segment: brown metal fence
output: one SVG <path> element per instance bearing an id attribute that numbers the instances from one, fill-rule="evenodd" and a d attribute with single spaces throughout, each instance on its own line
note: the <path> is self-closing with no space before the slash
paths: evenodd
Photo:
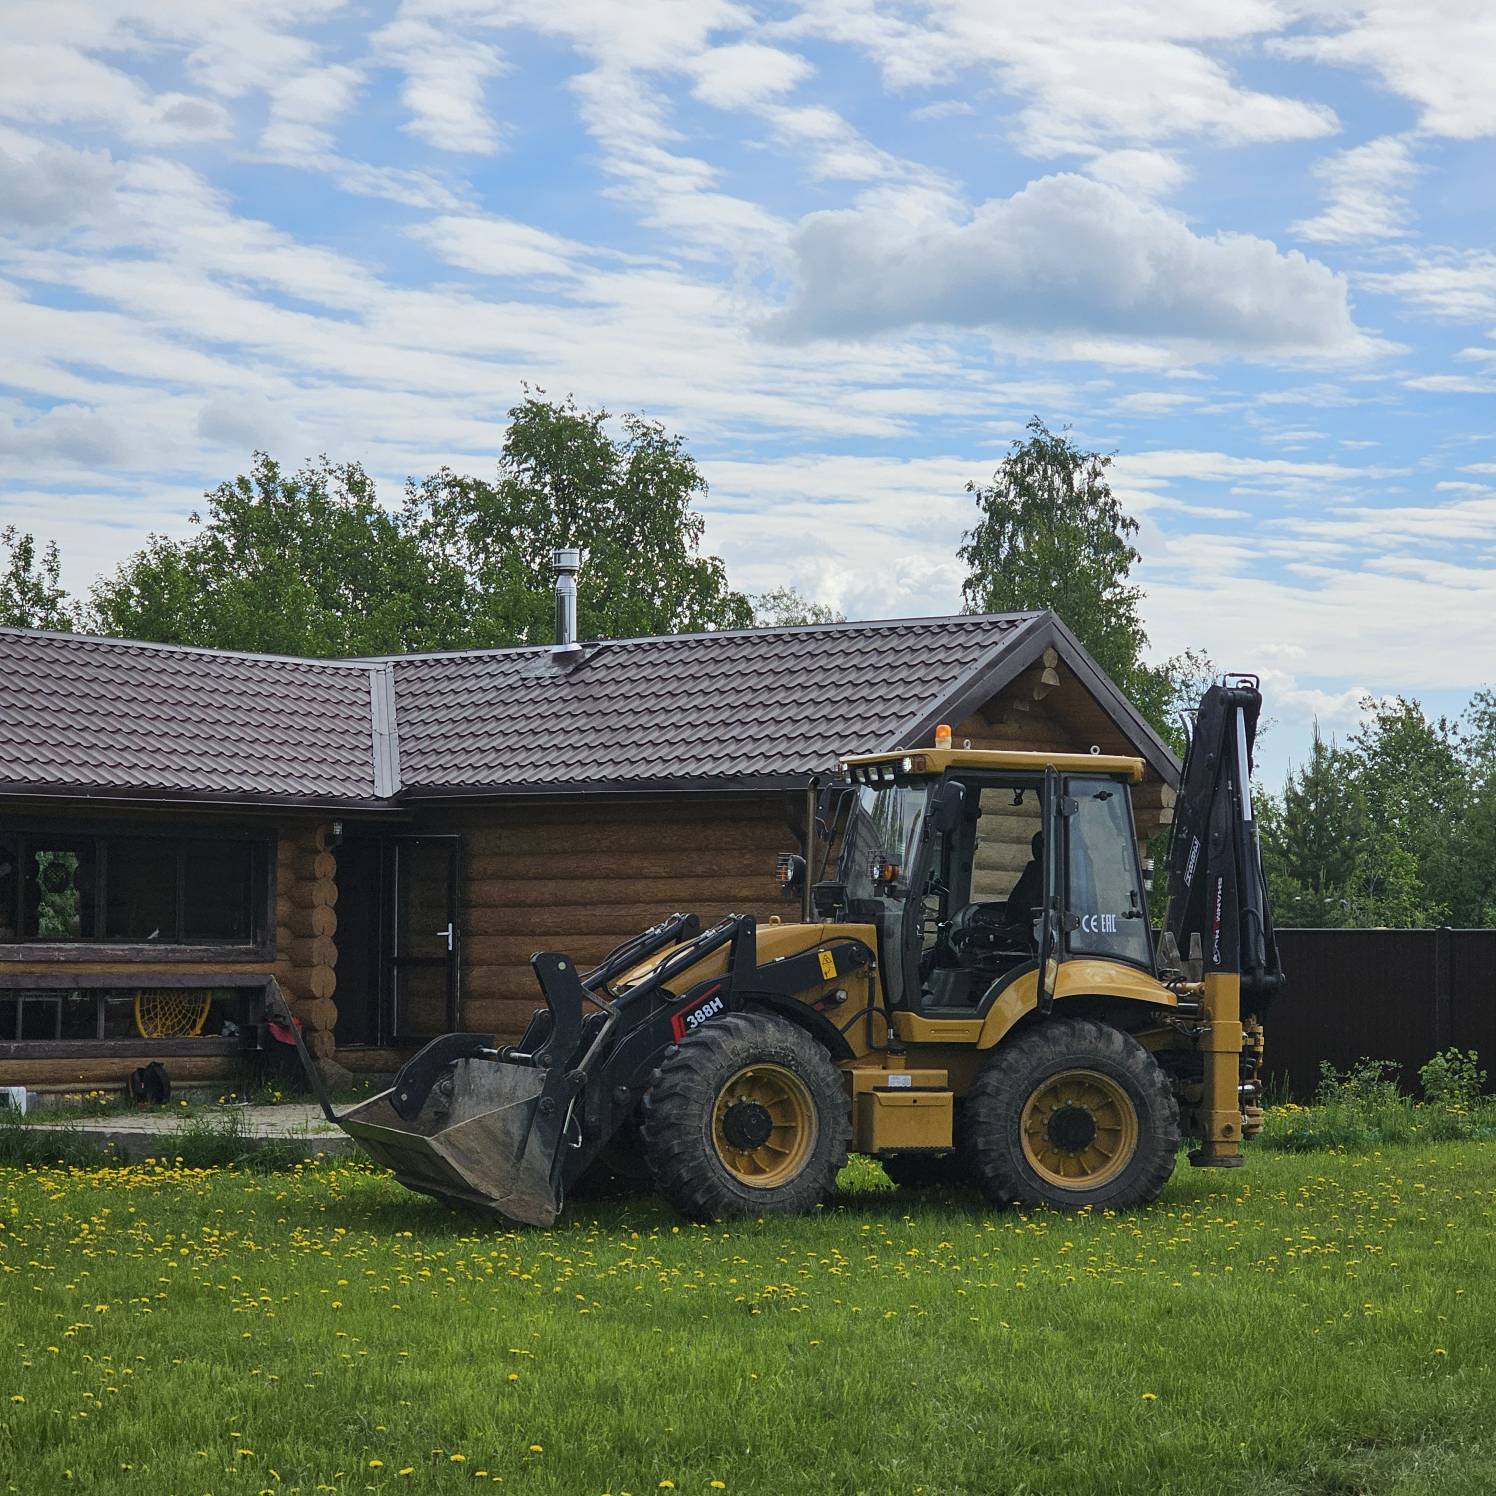
<path id="1" fill-rule="evenodd" d="M 1363 929 L 1280 929 L 1278 939 L 1287 985 L 1271 1006 L 1265 1023 L 1269 1093 L 1287 1091 L 1296 1099 L 1309 1100 L 1318 1081 L 1321 1059 L 1343 1069 L 1363 1057 L 1391 1060 L 1400 1065 L 1405 1085 L 1415 1086 L 1418 1068 L 1437 1051 L 1452 1045 L 1477 1051 L 1496 1076 L 1496 930 L 1441 929 L 1401 930 Z"/>

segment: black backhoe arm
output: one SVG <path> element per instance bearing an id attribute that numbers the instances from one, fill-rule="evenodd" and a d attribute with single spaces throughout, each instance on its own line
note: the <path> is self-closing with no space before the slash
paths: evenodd
<path id="1" fill-rule="evenodd" d="M 1283 981 L 1263 868 L 1251 789 L 1252 756 L 1263 699 L 1255 677 L 1232 677 L 1229 684 L 1210 686 L 1197 711 L 1176 806 L 1168 860 L 1166 929 L 1178 940 L 1180 951 L 1192 957 L 1196 938 L 1204 973 L 1239 973 L 1243 1011 L 1259 1013 Z"/>

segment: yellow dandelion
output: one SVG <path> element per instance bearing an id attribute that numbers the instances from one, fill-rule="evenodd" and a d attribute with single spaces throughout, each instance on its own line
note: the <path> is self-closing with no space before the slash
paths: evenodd
<path id="1" fill-rule="evenodd" d="M 722 1490 L 726 1488 L 725 1482 L 718 1480 L 713 1480 L 709 1482 L 710 1488 L 720 1490 Z"/>
<path id="2" fill-rule="evenodd" d="M 383 1465 L 383 1461 L 374 1457 L 368 1461 L 369 1468 L 373 1469 L 382 1468 Z"/>
<path id="3" fill-rule="evenodd" d="M 660 1489 L 675 1489 L 675 1483 L 671 1480 L 667 1479 L 663 1479 L 657 1483 Z"/>
<path id="4" fill-rule="evenodd" d="M 543 1446 L 537 1442 L 529 1446 L 529 1451 L 535 1453 L 543 1452 Z"/>
<path id="5" fill-rule="evenodd" d="M 414 1467 L 410 1466 L 407 1466 L 400 1469 L 397 1474 L 402 1477 L 408 1477 L 414 1473 Z"/>
<path id="6" fill-rule="evenodd" d="M 454 1452 L 448 1457 L 451 1462 L 459 1463 L 465 1461 L 465 1455 L 459 1452 Z"/>
<path id="7" fill-rule="evenodd" d="M 1142 1400 L 1149 1401 L 1157 1401 L 1157 1394 L 1150 1391 L 1142 1394 L 1141 1395 Z"/>
<path id="8" fill-rule="evenodd" d="M 25 1403 L 26 1399 L 22 1394 L 14 1394 L 11 1398 L 12 1403 L 19 1404 Z"/>

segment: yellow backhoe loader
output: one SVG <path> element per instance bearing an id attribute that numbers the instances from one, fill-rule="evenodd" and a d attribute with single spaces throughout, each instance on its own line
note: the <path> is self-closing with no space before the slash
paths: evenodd
<path id="1" fill-rule="evenodd" d="M 942 745 L 848 757 L 825 840 L 841 847 L 836 878 L 813 883 L 814 923 L 784 923 L 736 914 L 703 929 L 694 914 L 675 914 L 583 972 L 565 953 L 541 952 L 531 961 L 545 1000 L 518 1044 L 500 1048 L 491 1034 L 448 1034 L 405 1063 L 391 1089 L 339 1117 L 322 1094 L 326 1114 L 411 1188 L 516 1222 L 548 1226 L 586 1170 L 611 1164 L 646 1176 L 685 1213 L 699 1219 L 809 1211 L 828 1196 L 850 1150 L 877 1157 L 897 1184 L 960 1177 L 997 1203 L 1125 1209 L 1151 1203 L 1171 1176 L 1183 1136 L 1195 1139 L 1192 1165 L 1232 1168 L 1259 1125 L 1260 1015 L 1282 981 L 1250 797 L 1251 756 L 1262 697 L 1252 676 L 1210 687 L 1197 710 L 1170 842 L 1166 919 L 1154 935 L 1129 790 L 1144 774 L 1141 760 L 1101 755 L 958 750 Z M 793 892 L 811 875 L 800 855 L 780 858 L 781 881 Z"/>

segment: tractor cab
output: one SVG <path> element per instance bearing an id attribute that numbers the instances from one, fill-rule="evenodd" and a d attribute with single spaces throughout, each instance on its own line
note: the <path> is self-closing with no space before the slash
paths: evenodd
<path id="1" fill-rule="evenodd" d="M 835 895 L 848 921 L 877 927 L 880 968 L 890 1004 L 934 1015 L 983 1013 L 1011 981 L 1039 966 L 1050 988 L 1059 963 L 1074 956 L 1102 957 L 1155 973 L 1145 888 L 1128 786 L 1143 777 L 1141 760 L 1093 755 L 938 749 L 905 754 L 857 756 L 844 764 L 852 792 Z"/>

